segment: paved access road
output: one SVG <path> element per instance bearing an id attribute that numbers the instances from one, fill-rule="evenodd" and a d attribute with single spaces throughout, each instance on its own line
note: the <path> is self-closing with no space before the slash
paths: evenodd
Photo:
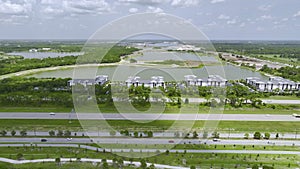
<path id="1" fill-rule="evenodd" d="M 0 119 L 76 119 L 78 118 L 84 120 L 212 120 L 235 121 L 299 121 L 300 123 L 300 118 L 296 118 L 291 115 L 276 115 L 254 114 L 163 114 L 147 113 L 149 114 L 141 113 L 125 113 L 121 114 L 117 113 L 106 113 L 102 114 L 98 113 L 82 113 L 78 114 L 62 113 L 56 113 L 55 115 L 51 115 L 48 113 L 28 113 L 22 112 L 18 113 L 8 112 L 0 113 Z"/>
<path id="2" fill-rule="evenodd" d="M 55 159 L 45 159 L 27 160 L 16 160 L 4 158 L 0 158 L 0 162 L 4 162 L 14 164 L 21 164 L 34 163 L 55 162 Z M 70 161 L 74 162 L 78 162 L 78 161 L 82 162 L 97 163 L 101 163 L 102 161 L 102 159 L 98 159 L 82 158 L 81 159 L 75 158 L 61 158 L 60 161 L 63 162 L 70 162 Z M 179 166 L 174 166 L 159 164 L 153 164 L 154 166 L 155 168 L 166 169 L 188 169 L 190 168 Z M 126 165 L 133 165 L 137 167 L 138 167 L 142 164 L 139 162 L 137 162 L 123 161 L 123 164 Z M 106 160 L 106 162 L 110 164 L 114 163 L 113 160 Z M 146 163 L 148 167 L 151 165 L 152 165 L 152 163 Z"/>
<path id="3" fill-rule="evenodd" d="M 300 146 L 300 140 L 223 140 L 216 142 L 210 139 L 209 140 L 197 139 L 176 139 L 154 138 L 121 138 L 118 137 L 114 138 L 74 138 L 70 141 L 65 138 L 45 138 L 47 139 L 47 143 L 78 143 L 82 144 L 87 143 L 93 143 L 91 142 L 102 144 L 145 144 L 149 145 L 160 144 L 205 144 L 203 143 L 214 145 L 250 145 L 267 145 L 290 146 Z M 0 138 L 0 143 L 41 143 L 41 138 Z M 171 140 L 175 143 L 170 143 L 170 139 Z"/>

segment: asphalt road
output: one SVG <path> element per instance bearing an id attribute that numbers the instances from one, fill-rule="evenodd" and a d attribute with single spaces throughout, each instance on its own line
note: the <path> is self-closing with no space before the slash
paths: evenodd
<path id="1" fill-rule="evenodd" d="M 153 114 L 129 113 L 124 114 L 112 113 L 106 113 L 102 114 L 98 113 L 83 113 L 77 114 L 63 113 L 56 113 L 55 115 L 51 115 L 48 113 L 28 113 L 22 112 L 18 113 L 9 112 L 5 113 L 0 113 L 0 119 L 76 119 L 78 118 L 82 120 L 212 120 L 235 121 L 299 121 L 300 123 L 300 118 L 296 118 L 291 115 L 276 115 L 254 114 L 159 114 L 151 113 Z"/>
<path id="2" fill-rule="evenodd" d="M 69 141 L 65 138 L 45 138 L 47 139 L 47 143 L 78 143 L 82 144 L 89 143 L 93 143 L 91 142 L 102 144 L 145 144 L 149 145 L 162 144 L 202 144 L 207 143 L 205 144 L 220 145 L 266 145 L 289 146 L 300 146 L 300 141 L 298 140 L 223 140 L 216 142 L 210 139 L 173 139 L 151 138 L 121 138 L 115 137 L 117 138 L 93 138 L 93 141 L 89 138 L 74 138 L 70 141 Z M 0 138 L 0 143 L 41 143 L 41 138 Z M 174 141 L 174 143 L 169 143 L 170 140 Z"/>

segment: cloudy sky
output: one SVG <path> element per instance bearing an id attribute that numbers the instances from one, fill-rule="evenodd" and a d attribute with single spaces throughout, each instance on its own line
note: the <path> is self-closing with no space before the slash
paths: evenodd
<path id="1" fill-rule="evenodd" d="M 207 35 L 209 39 L 218 40 L 300 40 L 300 0 L 0 0 L 0 39 L 87 39 L 98 29 L 111 21 L 130 14 L 146 12 L 166 13 L 178 16 L 184 18 L 195 25 Z"/>

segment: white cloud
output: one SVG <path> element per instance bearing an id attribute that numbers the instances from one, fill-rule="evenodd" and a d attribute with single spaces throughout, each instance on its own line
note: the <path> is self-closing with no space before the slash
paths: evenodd
<path id="1" fill-rule="evenodd" d="M 230 19 L 230 16 L 229 16 L 222 14 L 218 16 L 218 19 L 222 20 L 226 20 Z"/>
<path id="2" fill-rule="evenodd" d="M 225 0 L 211 0 L 211 3 L 214 4 L 216 3 L 225 2 Z"/>
<path id="3" fill-rule="evenodd" d="M 262 27 L 257 27 L 256 30 L 259 31 L 264 31 L 266 29 Z"/>
<path id="4" fill-rule="evenodd" d="M 153 6 L 158 5 L 162 3 L 168 2 L 171 0 L 119 0 L 119 2 L 124 3 L 132 4 L 136 4 L 148 6 Z"/>
<path id="5" fill-rule="evenodd" d="M 172 6 L 176 6 L 185 7 L 195 6 L 199 4 L 199 0 L 173 0 L 171 3 Z"/>
<path id="6" fill-rule="evenodd" d="M 237 23 L 236 19 L 232 19 L 232 20 L 227 21 L 227 24 L 231 25 L 232 24 L 236 24 Z"/>
<path id="7" fill-rule="evenodd" d="M 206 26 L 214 26 L 218 24 L 214 21 L 205 25 Z"/>
<path id="8" fill-rule="evenodd" d="M 274 18 L 270 15 L 263 15 L 261 16 L 255 20 L 261 21 L 270 20 Z"/>
<path id="9" fill-rule="evenodd" d="M 161 8 L 150 6 L 147 8 L 147 12 L 158 13 L 163 13 L 164 12 Z"/>
<path id="10" fill-rule="evenodd" d="M 54 8 L 50 6 L 46 6 L 48 7 L 44 8 L 43 12 L 46 14 L 52 14 L 56 15 L 61 14 L 64 12 L 62 9 Z"/>
<path id="11" fill-rule="evenodd" d="M 282 21 L 288 21 L 290 19 L 288 18 L 283 18 Z"/>
<path id="12" fill-rule="evenodd" d="M 299 11 L 293 15 L 295 16 L 293 17 L 299 17 L 300 15 L 300 11 Z"/>
<path id="13" fill-rule="evenodd" d="M 130 13 L 134 13 L 138 12 L 138 9 L 136 8 L 130 8 L 129 11 Z"/>
<path id="14" fill-rule="evenodd" d="M 246 25 L 246 23 L 244 22 L 240 24 L 239 27 L 245 27 Z"/>
<path id="15" fill-rule="evenodd" d="M 272 5 L 262 5 L 257 8 L 261 11 L 266 11 L 270 10 L 271 7 L 272 9 Z"/>
<path id="16" fill-rule="evenodd" d="M 0 0 L 0 14 L 9 15 L 21 15 L 26 14 L 32 11 L 32 5 L 30 3 L 26 3 L 26 0 L 19 3 L 14 3 L 10 1 L 2 1 Z"/>
<path id="17" fill-rule="evenodd" d="M 68 0 L 64 0 L 62 3 L 65 9 L 72 13 L 79 14 L 102 14 L 103 12 L 107 12 L 111 11 L 111 8 L 109 4 L 104 0 L 95 0 L 97 1 L 91 0 L 84 0 L 78 1 Z"/>

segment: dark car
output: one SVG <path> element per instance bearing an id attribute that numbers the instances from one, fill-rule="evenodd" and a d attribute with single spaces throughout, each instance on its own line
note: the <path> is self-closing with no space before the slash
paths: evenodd
<path id="1" fill-rule="evenodd" d="M 47 142 L 47 139 L 41 139 L 41 142 Z"/>

